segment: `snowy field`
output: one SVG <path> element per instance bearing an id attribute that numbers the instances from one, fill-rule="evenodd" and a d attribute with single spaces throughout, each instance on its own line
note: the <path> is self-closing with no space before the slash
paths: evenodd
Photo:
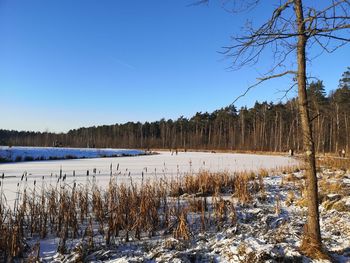
<path id="1" fill-rule="evenodd" d="M 213 172 L 221 172 L 256 171 L 260 169 L 272 169 L 284 166 L 291 166 L 299 163 L 294 159 L 289 157 L 264 155 L 220 153 L 192 152 L 179 152 L 178 155 L 167 152 L 158 152 L 161 154 L 116 158 L 106 158 L 84 159 L 41 161 L 10 163 L 0 164 L 0 175 L 4 174 L 3 188 L 8 204 L 12 204 L 16 196 L 17 191 L 25 188 L 32 189 L 35 180 L 38 186 L 44 185 L 55 185 L 60 175 L 66 175 L 65 184 L 72 184 L 75 182 L 78 184 L 85 184 L 90 180 L 95 180 L 100 187 L 105 187 L 109 183 L 111 168 L 113 174 L 116 174 L 119 182 L 129 183 L 130 181 L 139 182 L 143 174 L 144 180 L 165 179 L 171 179 L 189 173 L 196 173 L 201 170 Z M 21 182 L 21 177 L 25 172 L 27 175 L 27 182 Z M 134 150 L 129 151 L 133 153 L 138 153 Z M 19 188 L 17 190 L 17 183 L 20 183 Z"/>
<path id="2" fill-rule="evenodd" d="M 140 150 L 120 149 L 106 149 L 84 148 L 78 148 L 44 147 L 17 147 L 0 146 L 0 160 L 11 162 L 42 160 L 66 159 L 89 158 L 111 157 L 128 156 L 132 156 L 145 154 L 145 152 Z"/>
<path id="3" fill-rule="evenodd" d="M 7 204 L 13 206 L 17 192 L 32 188 L 36 181 L 36 193 L 40 195 L 40 189 L 73 189 L 73 184 L 92 187 L 96 184 L 106 191 L 111 173 L 116 183 L 140 183 L 142 178 L 146 180 L 163 180 L 178 179 L 187 174 L 193 174 L 197 179 L 199 171 L 224 172 L 258 171 L 259 175 L 247 182 L 250 198 L 245 204 L 240 198 L 238 188 L 223 189 L 217 194 L 203 197 L 200 192 L 179 194 L 177 199 L 169 195 L 167 199 L 168 205 L 175 209 L 169 210 L 170 219 L 169 230 L 159 228 L 154 236 L 150 237 L 145 232 L 139 241 L 132 233 L 127 243 L 125 239 L 125 230 L 121 231 L 108 247 L 105 241 L 105 235 L 101 233 L 93 211 L 89 217 L 95 219 L 90 235 L 95 245 L 90 245 L 87 219 L 78 225 L 80 236 L 76 240 L 70 236 L 66 242 L 66 250 L 63 254 L 58 251 L 62 239 L 54 232 L 41 239 L 37 233 L 27 238 L 26 243 L 30 246 L 29 255 L 37 255 L 41 262 L 114 262 L 245 262 L 313 262 L 311 259 L 301 254 L 299 248 L 306 217 L 305 196 L 303 192 L 305 181 L 304 171 L 286 167 L 298 165 L 298 161 L 291 157 L 245 154 L 192 152 L 173 154 L 165 151 L 155 155 L 143 155 L 131 157 L 40 161 L 0 164 L 0 173 L 5 175 L 0 180 L 3 194 L 7 199 Z M 321 229 L 324 243 L 335 262 L 350 262 L 350 170 L 322 168 L 319 173 Z M 186 211 L 186 223 L 190 235 L 188 240 L 174 236 L 175 231 L 179 226 L 181 211 Z M 208 209 L 200 209 L 197 205 L 203 203 L 205 198 Z M 136 206 L 137 216 L 144 211 Z M 164 218 L 162 207 L 159 219 Z M 25 172 L 27 180 L 20 180 Z M 109 229 L 108 222 L 105 222 L 104 229 Z M 137 225 L 137 219 L 129 224 Z M 276 172 L 266 171 L 277 168 Z M 41 204 L 39 195 L 36 201 Z M 106 210 L 108 202 L 104 200 Z M 77 214 L 81 214 L 80 205 Z M 118 210 L 124 215 L 125 210 Z M 326 260 L 314 262 L 331 262 Z M 28 212 L 25 218 L 31 217 Z M 65 205 L 63 211 L 68 209 Z M 205 226 L 204 232 L 201 225 Z"/>

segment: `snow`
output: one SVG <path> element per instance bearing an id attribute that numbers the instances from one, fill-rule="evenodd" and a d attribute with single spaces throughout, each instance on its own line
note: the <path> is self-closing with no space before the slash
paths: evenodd
<path id="1" fill-rule="evenodd" d="M 165 175 L 169 176 L 191 172 L 196 172 L 203 170 L 214 172 L 224 172 L 222 171 L 232 172 L 257 170 L 262 169 L 272 169 L 287 166 L 297 165 L 298 161 L 289 157 L 266 155 L 219 153 L 193 152 L 179 152 L 178 155 L 173 155 L 169 152 L 161 152 L 157 155 L 150 155 L 136 156 L 143 152 L 135 150 L 115 150 L 114 153 L 136 155 L 134 157 L 112 158 L 81 159 L 32 162 L 10 163 L 0 164 L 0 172 L 5 174 L 5 176 L 21 176 L 23 172 L 27 172 L 35 177 L 47 176 L 53 173 L 58 173 L 61 167 L 63 172 L 70 176 L 74 170 L 78 174 L 85 175 L 87 170 L 96 168 L 99 174 L 100 179 L 105 175 L 109 175 L 111 163 L 114 171 L 124 172 L 128 174 L 130 172 L 132 176 L 140 176 L 143 171 L 145 174 L 160 175 Z M 86 149 L 86 151 L 79 149 L 86 157 L 86 152 L 91 151 L 91 156 L 95 156 L 96 152 L 104 150 L 96 150 Z"/>
<path id="2" fill-rule="evenodd" d="M 263 178 L 267 201 L 260 201 L 257 194 L 250 204 L 240 205 L 232 194 L 222 195 L 223 199 L 233 203 L 236 215 L 236 222 L 226 221 L 219 230 L 214 224 L 201 234 L 195 229 L 196 223 L 191 230 L 195 233 L 190 241 L 178 240 L 170 236 L 156 236 L 151 238 L 133 239 L 128 243 L 117 241 L 115 245 L 105 247 L 103 237 L 97 235 L 97 226 L 94 227 L 96 247 L 89 252 L 84 240 L 67 240 L 68 254 L 62 255 L 56 252 L 59 240 L 56 236 L 40 240 L 40 254 L 43 262 L 75 262 L 82 253 L 85 261 L 93 262 L 246 262 L 312 262 L 312 260 L 300 254 L 299 248 L 305 222 L 306 208 L 297 205 L 297 200 L 301 198 L 300 184 L 304 182 L 304 170 L 291 172 L 298 182 L 284 180 L 291 174 L 271 173 Z M 187 173 L 194 174 L 202 170 L 213 172 L 226 172 L 252 171 L 297 165 L 298 161 L 290 157 L 246 154 L 192 152 L 173 154 L 164 151 L 156 155 L 147 155 L 118 158 L 104 158 L 25 162 L 0 164 L 0 172 L 5 174 L 3 181 L 4 191 L 9 203 L 15 199 L 17 188 L 25 187 L 31 188 L 35 179 L 38 186 L 56 184 L 60 173 L 67 176 L 65 184 L 77 183 L 83 185 L 94 180 L 103 189 L 109 181 L 111 172 L 117 177 L 118 183 L 140 182 L 142 177 L 146 180 L 180 178 Z M 322 203 L 320 213 L 323 242 L 334 258 L 339 262 L 350 262 L 350 211 L 325 210 Z M 332 178 L 337 182 L 344 182 L 348 177 L 334 178 L 335 172 L 322 170 L 319 174 L 322 180 Z M 349 206 L 349 193 L 339 193 L 342 201 Z M 190 221 L 200 220 L 197 213 L 188 214 Z M 288 204 L 287 199 L 290 192 L 295 193 L 295 200 Z M 21 182 L 21 174 L 27 172 L 28 182 Z M 183 194 L 181 203 L 195 197 Z M 334 193 L 326 193 L 328 197 L 335 198 Z M 212 203 L 212 197 L 208 197 L 208 203 Z M 276 210 L 277 198 L 280 208 Z M 31 246 L 37 241 L 34 237 Z"/>
<path id="3" fill-rule="evenodd" d="M 7 161 L 14 161 L 37 160 L 64 159 L 89 158 L 109 157 L 114 156 L 131 156 L 145 154 L 145 152 L 140 150 L 120 149 L 106 149 L 84 148 L 75 148 L 41 147 L 16 147 L 0 146 L 0 159 L 3 159 Z"/>
<path id="4" fill-rule="evenodd" d="M 165 179 L 177 178 L 187 173 L 196 173 L 202 170 L 213 172 L 223 172 L 256 171 L 260 169 L 273 169 L 288 166 L 297 165 L 298 161 L 290 157 L 267 155 L 241 154 L 225 153 L 191 152 L 180 152 L 176 155 L 166 151 L 162 151 L 155 155 L 137 155 L 141 151 L 133 150 L 115 150 L 105 149 L 107 151 L 123 153 L 127 152 L 136 156 L 128 156 L 120 158 L 105 158 L 83 159 L 42 161 L 7 163 L 0 164 L 0 175 L 4 174 L 5 178 L 3 184 L 4 191 L 8 204 L 12 205 L 16 197 L 17 191 L 24 188 L 31 189 L 35 180 L 38 186 L 43 184 L 50 185 L 56 183 L 61 171 L 62 175 L 66 175 L 66 184 L 85 184 L 90 180 L 96 179 L 97 184 L 101 187 L 105 187 L 109 184 L 111 166 L 113 174 L 117 174 L 117 181 L 126 183 L 133 182 L 140 182 L 143 176 L 144 180 Z M 56 151 L 56 149 L 62 150 L 62 154 L 68 152 L 61 148 L 44 148 L 18 147 L 22 152 L 29 152 L 33 153 L 36 150 L 41 153 L 45 152 L 50 155 L 50 150 Z M 85 154 L 91 152 L 91 157 L 98 151 L 95 149 L 80 149 L 76 151 Z M 25 183 L 20 181 L 23 173 L 27 173 L 28 180 Z M 94 169 L 97 174 L 92 178 Z M 20 183 L 18 190 L 17 189 L 17 183 Z M 89 170 L 89 177 L 86 175 Z"/>

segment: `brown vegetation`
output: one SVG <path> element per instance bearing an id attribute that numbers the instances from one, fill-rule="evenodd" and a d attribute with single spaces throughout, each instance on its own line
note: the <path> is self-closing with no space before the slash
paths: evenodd
<path id="1" fill-rule="evenodd" d="M 144 182 L 140 185 L 135 185 L 131 180 L 129 184 L 117 184 L 116 176 L 111 176 L 107 190 L 100 189 L 93 181 L 85 185 L 68 184 L 62 176 L 55 185 L 46 186 L 43 182 L 39 188 L 36 181 L 32 189 L 27 188 L 22 192 L 18 191 L 18 197 L 13 209 L 6 207 L 3 198 L 0 204 L 0 228 L 2 234 L 0 238 L 0 255 L 9 260 L 16 258 L 26 257 L 29 253 L 25 239 L 29 237 L 37 237 L 44 238 L 50 236 L 59 237 L 58 253 L 67 253 L 67 241 L 73 239 L 80 238 L 86 242 L 88 248 L 92 249 L 100 239 L 95 237 L 103 237 L 105 244 L 109 245 L 119 241 L 127 242 L 133 239 L 140 239 L 144 237 L 172 233 L 175 238 L 186 240 L 190 238 L 193 232 L 199 231 L 197 224 L 201 225 L 201 231 L 214 227 L 219 229 L 226 223 L 232 224 L 236 223 L 235 202 L 230 198 L 232 194 L 239 204 L 246 205 L 251 201 L 254 194 L 264 193 L 262 175 L 266 176 L 267 171 L 261 171 L 259 176 L 252 173 L 239 173 L 235 174 L 221 173 L 210 173 L 202 170 L 198 175 L 188 174 L 179 180 Z M 197 220 L 195 214 L 200 215 Z"/>

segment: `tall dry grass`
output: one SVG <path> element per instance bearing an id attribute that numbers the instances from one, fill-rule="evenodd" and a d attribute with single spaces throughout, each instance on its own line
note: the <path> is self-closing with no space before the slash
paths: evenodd
<path id="1" fill-rule="evenodd" d="M 55 184 L 46 184 L 44 176 L 40 184 L 35 181 L 32 187 L 26 187 L 21 192 L 18 188 L 18 196 L 13 208 L 8 208 L 2 198 L 0 205 L 0 259 L 11 260 L 25 257 L 28 253 L 26 238 L 33 237 L 59 237 L 58 253 L 66 253 L 69 249 L 67 242 L 71 240 L 82 239 L 88 244 L 88 248 L 92 249 L 97 245 L 111 245 L 120 242 L 127 242 L 157 235 L 164 235 L 171 234 L 177 238 L 187 240 L 195 233 L 199 231 L 205 231 L 212 228 L 219 229 L 225 224 L 236 224 L 236 218 L 235 205 L 247 205 L 257 196 L 262 200 L 265 192 L 263 177 L 267 175 L 267 171 L 261 171 L 257 174 L 248 172 L 231 174 L 227 173 L 212 173 L 203 170 L 198 174 L 188 174 L 181 178 L 166 180 L 162 178 L 155 181 L 146 181 L 142 180 L 141 184 L 134 184 L 130 175 L 130 183 L 118 183 L 117 175 L 111 174 L 107 189 L 100 189 L 96 183 L 96 174 L 91 175 L 87 172 L 87 181 L 85 185 L 70 184 L 66 183 L 66 176 L 61 173 Z M 26 181 L 27 174 L 21 180 Z"/>
<path id="2" fill-rule="evenodd" d="M 333 168 L 345 170 L 349 170 L 350 168 L 350 159 L 348 158 L 343 158 L 337 157 L 327 156 L 325 157 L 321 157 L 317 159 L 317 165 L 323 167 Z"/>

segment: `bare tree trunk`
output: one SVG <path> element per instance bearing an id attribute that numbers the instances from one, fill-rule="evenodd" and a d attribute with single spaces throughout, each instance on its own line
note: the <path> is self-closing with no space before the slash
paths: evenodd
<path id="1" fill-rule="evenodd" d="M 330 136 L 329 145 L 329 151 L 333 151 L 333 138 L 334 140 L 333 131 L 333 120 L 331 120 L 330 125 L 330 129 L 329 134 L 330 134 L 329 138 Z"/>
<path id="2" fill-rule="evenodd" d="M 279 139 L 279 152 L 281 152 L 283 147 L 282 144 L 282 133 L 283 129 L 282 122 L 282 114 L 280 111 L 280 122 L 279 120 L 280 124 Z"/>
<path id="3" fill-rule="evenodd" d="M 142 124 L 140 124 L 140 147 L 143 148 L 143 131 Z"/>
<path id="4" fill-rule="evenodd" d="M 266 129 L 266 106 L 265 104 L 264 109 L 263 125 L 263 145 L 261 150 L 265 149 L 263 148 L 266 147 L 267 147 L 267 142 L 268 144 L 267 140 Z"/>
<path id="5" fill-rule="evenodd" d="M 320 140 L 320 142 L 322 146 L 322 152 L 324 156 L 325 154 L 325 132 L 326 128 L 324 126 L 325 117 L 323 115 L 321 123 L 321 127 L 322 127 L 320 131 L 320 135 L 319 135 L 321 139 L 321 135 L 322 136 L 322 140 Z"/>
<path id="6" fill-rule="evenodd" d="M 322 254 L 322 244 L 319 221 L 318 196 L 318 189 L 316 171 L 315 154 L 314 143 L 312 135 L 312 128 L 310 120 L 306 88 L 306 56 L 305 52 L 307 37 L 305 34 L 305 29 L 302 0 L 295 0 L 294 4 L 299 36 L 298 35 L 297 52 L 298 72 L 297 76 L 298 86 L 298 98 L 301 120 L 303 136 L 303 143 L 305 154 L 307 185 L 308 210 L 307 223 L 305 226 L 304 236 L 302 241 L 301 248 L 307 255 L 314 257 L 318 251 Z"/>
<path id="7" fill-rule="evenodd" d="M 345 121 L 345 131 L 346 129 L 345 136 L 345 141 L 346 153 L 348 153 L 349 149 L 349 139 L 348 141 L 349 137 L 348 124 L 348 120 L 346 112 L 344 117 Z"/>
<path id="8" fill-rule="evenodd" d="M 294 125 L 295 119 L 293 119 L 292 123 L 291 123 L 287 138 L 286 147 L 289 149 L 293 148 L 290 142 L 290 140 L 292 132 Z"/>
<path id="9" fill-rule="evenodd" d="M 296 143 L 296 147 L 298 152 L 300 151 L 299 138 L 300 134 L 299 136 L 299 118 L 297 115 L 296 120 L 296 135 L 295 139 Z"/>
<path id="10" fill-rule="evenodd" d="M 244 149 L 245 143 L 245 127 L 244 123 L 245 125 L 244 118 L 244 112 L 242 109 L 241 114 L 241 149 Z"/>
<path id="11" fill-rule="evenodd" d="M 315 133 L 317 136 L 317 141 L 316 152 L 318 153 L 320 152 L 321 136 L 322 131 L 320 123 L 320 119 L 321 117 L 319 108 L 317 106 L 317 132 Z"/>
<path id="12" fill-rule="evenodd" d="M 337 154 L 339 150 L 340 132 L 340 128 L 339 113 L 339 106 L 337 102 L 336 104 L 336 133 L 335 142 L 336 146 L 335 151 Z"/>
<path id="13" fill-rule="evenodd" d="M 279 139 L 278 134 L 278 112 L 276 111 L 275 119 L 274 128 L 274 136 L 273 134 L 274 142 L 274 152 L 277 152 L 278 142 L 278 137 Z"/>

